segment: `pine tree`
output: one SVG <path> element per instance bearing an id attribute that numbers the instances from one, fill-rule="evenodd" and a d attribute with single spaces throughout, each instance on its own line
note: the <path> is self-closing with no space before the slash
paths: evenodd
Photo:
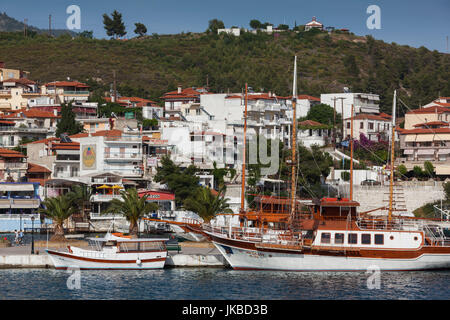
<path id="1" fill-rule="evenodd" d="M 145 25 L 141 23 L 135 23 L 136 29 L 135 27 L 134 33 L 138 34 L 141 38 L 143 36 L 147 33 L 147 29 Z"/>
<path id="2" fill-rule="evenodd" d="M 125 30 L 125 26 L 122 20 L 122 14 L 115 10 L 112 14 L 112 18 L 110 18 L 107 14 L 103 14 L 103 19 L 104 27 L 108 36 L 114 37 L 117 39 L 118 37 L 122 37 L 127 33 Z"/>
<path id="3" fill-rule="evenodd" d="M 76 121 L 74 112 L 72 110 L 72 103 L 68 103 L 70 104 L 62 104 L 61 113 L 61 120 L 58 122 L 56 131 L 55 135 L 59 138 L 61 134 L 66 134 L 71 135 L 79 133 L 83 131 L 83 127 L 82 124 Z"/>

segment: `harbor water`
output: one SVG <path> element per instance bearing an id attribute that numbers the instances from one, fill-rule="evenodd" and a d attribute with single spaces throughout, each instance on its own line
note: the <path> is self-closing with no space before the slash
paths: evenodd
<path id="1" fill-rule="evenodd" d="M 377 282 L 370 278 L 373 274 L 361 272 L 308 272 L 304 273 L 265 271 L 238 271 L 222 268 L 177 268 L 148 271 L 81 271 L 75 272 L 50 269 L 8 269 L 0 270 L 0 282 L 2 286 L 0 293 L 0 299 L 7 300 L 11 299 L 20 300 L 24 299 L 63 300 L 119 299 L 136 300 L 201 300 L 217 299 L 248 300 L 278 300 L 343 299 L 347 300 L 374 299 L 417 299 L 421 300 L 436 299 L 440 300 L 450 299 L 450 271 L 385 272 L 381 272 Z M 77 276 L 78 282 L 72 281 Z"/>

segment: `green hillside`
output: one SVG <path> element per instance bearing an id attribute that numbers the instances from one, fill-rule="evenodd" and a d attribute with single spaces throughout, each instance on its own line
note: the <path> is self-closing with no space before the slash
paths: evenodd
<path id="1" fill-rule="evenodd" d="M 10 67 L 30 71 L 32 79 L 42 82 L 70 78 L 82 81 L 88 81 L 99 95 L 110 89 L 115 69 L 120 92 L 124 95 L 132 94 L 157 100 L 164 92 L 175 89 L 178 84 L 184 86 L 204 86 L 207 82 L 213 92 L 240 92 L 246 82 L 256 90 L 272 91 L 279 95 L 288 95 L 292 90 L 293 55 L 298 55 L 299 93 L 318 96 L 322 93 L 333 92 L 342 92 L 344 86 L 355 92 L 360 91 L 380 94 L 382 110 L 389 112 L 391 108 L 393 90 L 400 88 L 399 97 L 412 108 L 430 102 L 438 96 L 450 96 L 450 56 L 422 47 L 418 49 L 393 43 L 388 44 L 370 37 L 359 37 L 351 34 L 331 33 L 311 31 L 302 33 L 287 32 L 276 35 L 244 33 L 237 37 L 227 35 L 189 34 L 150 36 L 128 40 L 104 40 L 65 36 L 51 38 L 41 35 L 26 38 L 20 33 L 0 33 L 0 59 Z"/>

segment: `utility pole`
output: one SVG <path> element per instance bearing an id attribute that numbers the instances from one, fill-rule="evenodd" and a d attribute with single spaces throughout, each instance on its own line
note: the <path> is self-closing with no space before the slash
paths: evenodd
<path id="1" fill-rule="evenodd" d="M 113 88 L 114 102 L 117 103 L 117 97 L 116 82 L 116 73 L 114 69 L 113 71 Z"/>
<path id="2" fill-rule="evenodd" d="M 49 35 L 51 38 L 52 33 L 51 35 L 51 13 L 49 16 Z"/>
<path id="3" fill-rule="evenodd" d="M 343 141 L 345 137 L 344 136 L 344 113 L 343 100 L 347 99 L 343 97 L 338 97 L 340 98 L 336 98 L 341 100 L 341 111 L 342 123 L 342 127 L 341 134 L 342 132 L 342 137 L 341 141 Z"/>
<path id="4" fill-rule="evenodd" d="M 332 139 L 333 141 L 333 145 L 337 144 L 336 143 L 336 102 L 337 98 L 335 97 L 333 98 L 332 99 L 334 104 L 333 121 L 333 135 Z"/>

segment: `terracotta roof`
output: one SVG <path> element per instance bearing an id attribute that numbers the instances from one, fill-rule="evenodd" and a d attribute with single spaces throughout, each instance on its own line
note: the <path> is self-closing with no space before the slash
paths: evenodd
<path id="1" fill-rule="evenodd" d="M 9 79 L 1 81 L 4 82 L 10 82 L 19 83 L 25 85 L 30 85 L 35 84 L 37 83 L 33 81 L 26 78 L 14 79 L 16 78 L 11 78 Z"/>
<path id="2" fill-rule="evenodd" d="M 79 150 L 80 148 L 80 143 L 76 142 L 69 142 L 71 143 L 65 142 L 60 142 L 58 143 L 52 144 L 51 148 L 54 150 Z"/>
<path id="3" fill-rule="evenodd" d="M 306 121 L 299 122 L 298 125 L 301 126 L 323 126 L 323 124 L 312 120 L 304 120 Z"/>
<path id="4" fill-rule="evenodd" d="M 408 129 L 404 129 L 400 132 L 398 133 L 403 134 L 426 134 L 445 133 L 450 133 L 450 127 L 444 127 L 442 128 L 428 128 Z"/>
<path id="5" fill-rule="evenodd" d="M 56 82 L 51 82 L 44 85 L 47 87 L 55 87 L 53 86 L 60 87 L 72 87 L 83 88 L 87 88 L 91 87 L 83 83 L 75 81 L 54 81 Z"/>
<path id="6" fill-rule="evenodd" d="M 380 116 L 384 118 L 391 119 L 392 119 L 392 116 L 383 112 L 380 112 L 379 115 Z"/>
<path id="7" fill-rule="evenodd" d="M 24 117 L 27 118 L 61 118 L 61 116 L 54 115 L 54 113 L 52 112 L 44 111 L 33 109 L 28 110 L 24 109 L 19 109 L 21 110 L 16 110 L 10 114 L 1 116 L 2 119 L 16 118 L 20 119 Z"/>
<path id="8" fill-rule="evenodd" d="M 449 123 L 441 121 L 429 121 L 431 122 L 420 123 L 413 126 L 416 127 L 421 127 L 438 126 L 443 126 L 448 127 L 449 125 Z"/>
<path id="9" fill-rule="evenodd" d="M 125 105 L 125 106 L 129 104 L 130 103 L 135 103 L 137 107 L 141 107 L 149 105 L 156 105 L 157 107 L 157 103 L 154 101 L 147 99 L 136 97 L 118 97 L 117 99 L 117 103 Z M 104 98 L 107 102 L 111 102 L 112 100 L 112 98 L 110 97 L 106 97 Z"/>
<path id="10" fill-rule="evenodd" d="M 433 102 L 441 106 L 446 107 L 450 107 L 450 103 L 446 103 L 434 101 L 436 102 Z"/>
<path id="11" fill-rule="evenodd" d="M 51 173 L 52 171 L 45 167 L 40 165 L 35 164 L 28 162 L 28 168 L 27 173 Z"/>
<path id="12" fill-rule="evenodd" d="M 122 131 L 118 130 L 102 130 L 94 133 L 91 133 L 91 136 L 110 136 L 108 137 L 115 136 L 122 136 Z M 79 133 L 77 134 L 75 134 L 68 137 L 70 138 L 80 138 L 89 137 L 89 133 Z"/>
<path id="13" fill-rule="evenodd" d="M 48 142 L 54 141 L 58 141 L 61 139 L 54 137 L 50 137 L 52 138 L 48 138 L 44 139 L 31 142 L 24 144 L 25 145 L 32 144 L 36 144 L 43 143 L 48 144 Z"/>
<path id="14" fill-rule="evenodd" d="M 165 93 L 161 98 L 164 99 L 179 99 L 194 98 L 198 98 L 200 94 L 211 94 L 208 92 L 204 92 L 198 91 L 205 88 L 186 88 L 181 90 L 181 93 L 178 92 L 178 90 L 173 91 Z"/>
<path id="15" fill-rule="evenodd" d="M 424 108 L 415 109 L 408 112 L 405 114 L 417 114 L 426 113 L 424 114 L 431 113 L 440 113 L 449 112 L 450 114 L 450 109 L 449 107 L 439 106 L 435 105 L 437 106 L 432 106 Z"/>
<path id="16" fill-rule="evenodd" d="M 25 158 L 27 157 L 23 154 L 19 152 L 13 150 L 2 148 L 0 148 L 0 157 L 7 158 Z"/>

